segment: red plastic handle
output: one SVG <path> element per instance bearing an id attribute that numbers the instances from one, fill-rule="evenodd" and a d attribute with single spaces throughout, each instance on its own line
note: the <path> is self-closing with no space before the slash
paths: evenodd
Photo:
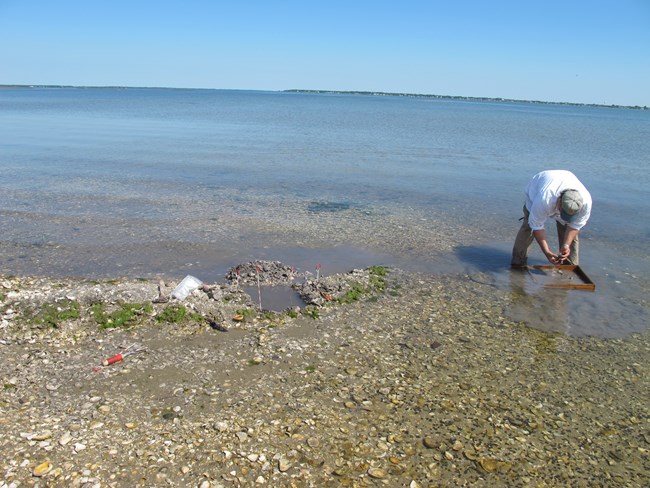
<path id="1" fill-rule="evenodd" d="M 107 366 L 116 362 L 120 361 L 124 358 L 123 354 L 120 353 L 105 360 L 103 363 L 104 366 Z"/>

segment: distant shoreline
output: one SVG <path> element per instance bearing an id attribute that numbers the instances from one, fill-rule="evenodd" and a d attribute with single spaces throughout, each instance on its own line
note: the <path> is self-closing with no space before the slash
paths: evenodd
<path id="1" fill-rule="evenodd" d="M 494 102 L 542 104 L 549 105 L 582 106 L 612 108 L 621 108 L 641 110 L 650 110 L 649 106 L 633 106 L 610 104 L 611 105 L 603 104 L 582 103 L 574 102 L 560 102 L 499 98 L 443 95 L 427 94 L 420 94 L 389 92 L 359 91 L 312 90 L 302 89 L 290 89 L 283 92 L 296 93 L 333 94 L 350 95 L 388 96 L 395 97 L 424 98 L 447 100 L 466 101 L 485 101 Z"/>
<path id="2" fill-rule="evenodd" d="M 501 98 L 445 95 L 371 91 L 349 91 L 327 90 L 301 89 L 280 90 L 280 92 L 285 93 L 326 94 L 378 96 L 422 98 L 441 100 L 464 101 L 477 101 L 507 103 L 523 103 L 549 105 L 577 106 L 610 108 L 619 108 L 641 110 L 650 110 L 649 106 L 586 103 L 570 102 L 562 102 Z M 0 84 L 0 89 L 50 88 L 54 89 L 59 88 L 94 89 L 158 89 L 181 90 L 219 90 L 215 88 L 189 88 L 165 87 L 100 86 L 49 85 L 24 85 Z"/>

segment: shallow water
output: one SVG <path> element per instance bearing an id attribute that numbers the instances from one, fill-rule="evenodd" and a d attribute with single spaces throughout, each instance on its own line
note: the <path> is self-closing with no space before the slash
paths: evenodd
<path id="1" fill-rule="evenodd" d="M 493 285 L 523 298 L 508 313 L 540 328 L 584 335 L 619 336 L 646 328 L 650 271 L 647 243 L 650 234 L 647 157 L 650 152 L 650 114 L 646 111 L 517 103 L 462 102 L 403 98 L 206 90 L 108 89 L 14 89 L 0 91 L 0 192 L 0 273 L 109 277 L 119 276 L 180 277 L 190 273 L 205 281 L 222 280 L 227 268 L 252 259 L 280 260 L 308 272 L 319 262 L 325 274 L 378 263 L 426 273 L 482 274 Z M 525 182 L 534 172 L 553 167 L 571 168 L 584 182 L 594 197 L 594 213 L 582 236 L 581 265 L 598 286 L 594 294 L 572 291 L 559 295 L 516 283 L 508 267 L 511 243 L 518 229 Z M 538 249 L 531 249 L 532 264 L 543 264 Z"/>
<path id="2" fill-rule="evenodd" d="M 281 312 L 297 307 L 301 308 L 306 305 L 299 294 L 290 286 L 280 285 L 275 286 L 247 287 L 243 289 L 251 298 L 253 303 L 257 304 L 259 309 L 268 311 Z"/>

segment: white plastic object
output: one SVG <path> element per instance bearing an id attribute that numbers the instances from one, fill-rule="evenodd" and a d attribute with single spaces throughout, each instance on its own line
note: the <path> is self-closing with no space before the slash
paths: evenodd
<path id="1" fill-rule="evenodd" d="M 188 274 L 172 292 L 171 297 L 181 300 L 185 299 L 187 296 L 203 284 L 199 279 Z"/>

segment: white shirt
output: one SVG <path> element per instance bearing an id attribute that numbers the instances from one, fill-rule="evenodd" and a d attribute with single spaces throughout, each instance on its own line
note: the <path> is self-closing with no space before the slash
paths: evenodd
<path id="1" fill-rule="evenodd" d="M 592 204 L 591 194 L 572 172 L 564 170 L 547 170 L 539 173 L 532 178 L 526 188 L 526 207 L 530 213 L 528 221 L 532 230 L 539 230 L 544 228 L 545 222 L 549 217 L 572 228 L 579 230 L 586 224 L 590 216 Z M 562 192 L 569 189 L 578 191 L 582 198 L 583 206 L 571 223 L 565 222 L 561 217 L 558 202 Z"/>

